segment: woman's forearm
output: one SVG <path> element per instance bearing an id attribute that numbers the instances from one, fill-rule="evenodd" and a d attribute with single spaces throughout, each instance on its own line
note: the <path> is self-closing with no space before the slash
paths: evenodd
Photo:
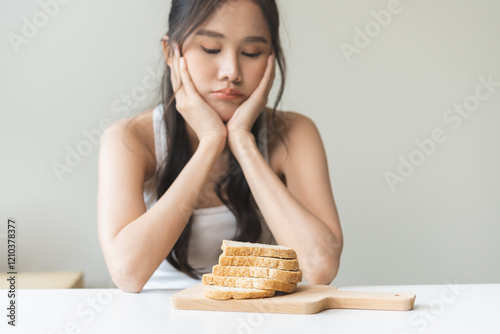
<path id="1" fill-rule="evenodd" d="M 270 229 L 278 243 L 295 249 L 306 280 L 311 284 L 329 284 L 335 277 L 339 268 L 340 254 L 342 250 L 342 241 L 329 229 L 327 225 L 308 210 L 295 198 L 267 163 L 258 149 L 253 138 L 242 136 L 232 148 L 233 153 L 239 162 L 254 197 Z"/>
<path id="2" fill-rule="evenodd" d="M 109 252 L 107 260 L 109 270 L 115 282 L 124 290 L 134 292 L 139 292 L 160 264 L 170 252 L 183 230 L 195 207 L 199 196 L 213 166 L 222 150 L 222 145 L 212 142 L 202 141 L 187 164 L 166 192 L 158 200 L 153 207 L 136 219 L 128 224 L 110 241 Z"/>

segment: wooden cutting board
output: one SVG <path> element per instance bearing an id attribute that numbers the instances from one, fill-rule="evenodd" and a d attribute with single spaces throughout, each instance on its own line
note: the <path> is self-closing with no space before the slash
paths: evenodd
<path id="1" fill-rule="evenodd" d="M 314 314 L 326 309 L 354 309 L 407 311 L 413 308 L 416 296 L 410 293 L 376 292 L 358 292 L 337 290 L 336 286 L 299 284 L 295 292 L 261 299 L 227 300 L 216 300 L 205 297 L 203 283 L 199 284 L 183 290 L 171 296 L 170 300 L 173 308 L 179 310 L 196 310 L 242 312 L 300 314 Z"/>

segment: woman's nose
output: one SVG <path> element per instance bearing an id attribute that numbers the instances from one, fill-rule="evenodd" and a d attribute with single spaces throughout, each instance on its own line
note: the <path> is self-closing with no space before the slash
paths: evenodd
<path id="1" fill-rule="evenodd" d="M 219 80 L 224 81 L 238 82 L 241 81 L 241 76 L 240 65 L 238 61 L 238 57 L 233 54 L 228 53 L 223 57 L 221 57 L 221 61 L 219 69 Z"/>

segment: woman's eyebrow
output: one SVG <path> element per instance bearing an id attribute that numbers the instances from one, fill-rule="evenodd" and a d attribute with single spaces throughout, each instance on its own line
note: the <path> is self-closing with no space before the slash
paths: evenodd
<path id="1" fill-rule="evenodd" d="M 214 31 L 203 29 L 196 32 L 196 35 L 202 36 L 206 36 L 215 38 L 224 39 L 225 35 L 222 34 Z M 249 36 L 243 39 L 244 42 L 255 42 L 267 44 L 268 43 L 267 39 L 261 36 Z"/>

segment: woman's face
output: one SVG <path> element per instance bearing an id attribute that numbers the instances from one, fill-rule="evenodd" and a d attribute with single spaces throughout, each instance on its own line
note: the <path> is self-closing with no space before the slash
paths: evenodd
<path id="1" fill-rule="evenodd" d="M 265 71 L 268 57 L 272 50 L 271 37 L 268 27 L 261 10 L 252 0 L 232 0 L 223 5 L 202 25 L 191 35 L 187 38 L 183 46 L 183 54 L 192 80 L 197 90 L 202 97 L 219 115 L 224 122 L 229 120 L 238 106 L 249 97 L 259 84 Z M 225 88 L 235 89 L 242 94 L 237 96 L 217 92 Z"/>

